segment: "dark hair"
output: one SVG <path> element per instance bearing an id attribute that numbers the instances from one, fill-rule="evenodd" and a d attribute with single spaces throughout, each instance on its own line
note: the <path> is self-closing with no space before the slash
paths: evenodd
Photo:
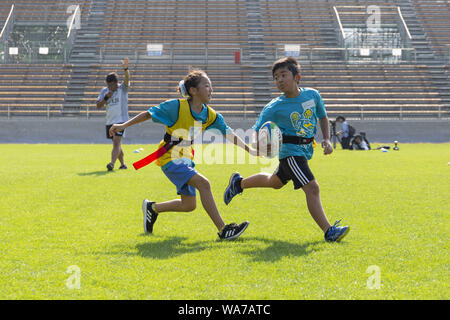
<path id="1" fill-rule="evenodd" d="M 191 68 L 188 73 L 183 79 L 186 92 L 190 97 L 190 91 L 189 93 L 190 88 L 196 88 L 199 84 L 202 79 L 207 77 L 207 75 L 203 70 L 199 69 L 195 69 Z M 177 91 L 180 92 L 180 88 L 178 86 Z"/>
<path id="2" fill-rule="evenodd" d="M 106 78 L 106 82 L 108 83 L 115 82 L 117 83 L 118 81 L 118 77 L 117 73 L 113 72 L 114 73 L 109 73 Z"/>
<path id="3" fill-rule="evenodd" d="M 341 121 L 345 121 L 345 117 L 344 117 L 340 115 L 336 117 L 336 121 L 343 120 Z"/>
<path id="4" fill-rule="evenodd" d="M 285 57 L 275 61 L 272 67 L 272 76 L 274 76 L 275 71 L 279 69 L 284 67 L 288 68 L 294 76 L 295 76 L 300 73 L 300 67 L 298 62 L 295 58 L 291 57 Z"/>

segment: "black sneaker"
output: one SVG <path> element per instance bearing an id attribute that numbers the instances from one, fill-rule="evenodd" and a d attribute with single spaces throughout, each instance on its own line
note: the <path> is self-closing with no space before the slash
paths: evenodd
<path id="1" fill-rule="evenodd" d="M 120 166 L 119 169 L 127 169 L 127 166 L 124 164 Z"/>
<path id="2" fill-rule="evenodd" d="M 113 165 L 110 163 L 108 163 L 106 167 L 108 170 L 108 171 L 112 171 L 114 169 L 114 165 Z"/>
<path id="3" fill-rule="evenodd" d="M 218 234 L 220 239 L 227 240 L 231 240 L 235 239 L 241 235 L 245 230 L 248 226 L 250 222 L 246 221 L 238 225 L 236 223 L 232 223 L 225 226 L 224 227 Z"/>
<path id="4" fill-rule="evenodd" d="M 158 215 L 152 208 L 152 204 L 155 202 L 151 202 L 146 199 L 145 199 L 142 204 L 143 218 L 144 229 L 145 233 L 152 233 L 153 230 L 153 226 L 157 219 Z"/>

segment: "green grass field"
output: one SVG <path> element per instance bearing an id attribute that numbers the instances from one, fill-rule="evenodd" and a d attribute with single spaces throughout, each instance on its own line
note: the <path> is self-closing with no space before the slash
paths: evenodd
<path id="1" fill-rule="evenodd" d="M 197 170 L 210 179 L 219 209 L 226 223 L 250 220 L 250 226 L 240 238 L 233 242 L 219 241 L 213 224 L 202 207 L 199 198 L 197 209 L 190 213 L 164 213 L 159 216 L 153 235 L 143 235 L 141 204 L 144 198 L 163 202 L 177 197 L 175 188 L 155 164 L 136 171 L 130 165 L 154 149 L 151 145 L 123 145 L 129 169 L 107 173 L 105 166 L 109 158 L 111 145 L 24 145 L 2 144 L 0 148 L 0 195 L 0 299 L 276 299 L 450 299 L 449 280 L 450 144 L 401 144 L 398 152 L 336 150 L 331 156 L 324 156 L 320 147 L 309 164 L 321 187 L 322 200 L 330 222 L 343 218 L 342 224 L 351 225 L 351 231 L 341 243 L 326 243 L 321 232 L 308 213 L 303 191 L 294 189 L 291 182 L 282 190 L 257 189 L 247 190 L 225 207 L 222 195 L 232 172 L 238 171 L 245 176 L 261 171 L 259 165 L 241 164 L 197 165 Z M 138 147 L 145 147 L 144 153 L 132 153 Z"/>

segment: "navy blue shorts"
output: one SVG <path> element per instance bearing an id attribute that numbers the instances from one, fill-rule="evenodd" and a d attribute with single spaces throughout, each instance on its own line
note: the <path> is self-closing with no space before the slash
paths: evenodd
<path id="1" fill-rule="evenodd" d="M 186 183 L 198 172 L 194 168 L 184 162 L 180 161 L 175 161 L 166 168 L 162 169 L 164 173 L 172 183 L 176 186 L 178 195 L 196 196 L 196 189 L 192 186 Z"/>
<path id="2" fill-rule="evenodd" d="M 278 176 L 282 183 L 285 184 L 292 179 L 294 185 L 294 189 L 298 189 L 309 183 L 311 181 L 315 179 L 308 165 L 307 161 L 305 157 L 297 156 L 290 156 L 279 160 L 279 165 L 274 174 Z"/>

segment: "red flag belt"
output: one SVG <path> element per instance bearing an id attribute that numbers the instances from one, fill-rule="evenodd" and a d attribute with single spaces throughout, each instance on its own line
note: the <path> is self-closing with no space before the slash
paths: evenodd
<path id="1" fill-rule="evenodd" d="M 170 134 L 166 133 L 164 137 L 164 141 L 166 142 L 163 146 L 157 149 L 156 151 L 142 159 L 134 163 L 133 164 L 134 168 L 137 170 L 149 164 L 162 156 L 166 153 L 173 147 L 177 145 L 183 141 L 182 137 L 177 140 L 172 140 L 172 136 Z"/>

